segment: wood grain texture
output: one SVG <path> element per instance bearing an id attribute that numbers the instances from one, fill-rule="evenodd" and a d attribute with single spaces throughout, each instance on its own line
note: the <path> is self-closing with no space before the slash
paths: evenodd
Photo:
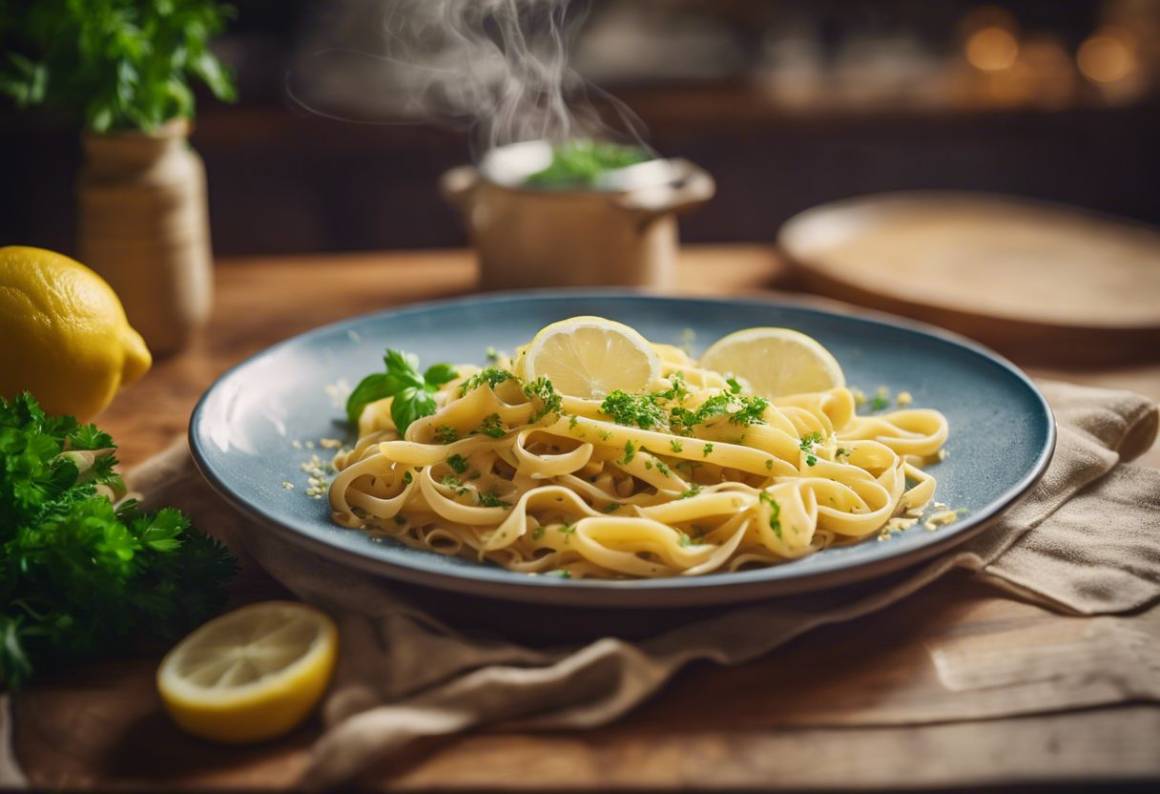
<path id="1" fill-rule="evenodd" d="M 1091 629 L 1092 620 L 1062 617 L 1033 606 L 1006 599 L 956 574 L 890 609 L 853 624 L 821 628 L 763 659 L 729 670 L 702 664 L 686 670 L 658 697 L 616 724 L 592 732 L 547 734 L 479 733 L 418 748 L 409 763 L 373 771 L 365 780 L 369 787 L 417 790 L 433 787 L 548 788 L 688 787 L 706 789 L 722 786 L 789 788 L 800 786 L 972 786 L 998 782 L 1114 780 L 1160 776 L 1160 759 L 1153 750 L 1160 731 L 1160 707 L 1136 705 L 1107 706 L 1113 695 L 1077 704 L 1061 694 L 1060 713 L 998 720 L 944 722 L 939 709 L 962 694 L 949 689 L 936 661 L 940 651 L 966 642 L 995 654 L 1029 647 L 1060 648 L 1056 671 L 1074 667 L 1075 641 Z M 313 721 L 283 740 L 252 748 L 220 748 L 182 734 L 165 717 L 153 689 L 155 656 L 99 664 L 83 672 L 43 682 L 17 700 L 18 754 L 33 784 L 51 787 L 290 786 L 304 766 L 310 743 L 320 729 Z M 1018 687 L 989 684 L 976 692 L 979 699 L 1016 696 Z M 1107 685 L 1115 676 L 1084 670 L 1091 680 Z"/>
<path id="2" fill-rule="evenodd" d="M 700 664 L 683 672 L 663 694 L 615 725 L 594 732 L 553 734 L 481 733 L 423 748 L 408 765 L 375 771 L 366 781 L 371 788 L 574 788 L 859 787 L 885 789 L 1061 781 L 1109 781 L 1160 777 L 1160 709 L 1153 705 L 1109 705 L 1127 697 L 1114 680 L 1096 670 L 1084 686 L 1071 686 L 1058 702 L 1064 713 L 944 724 L 950 682 L 977 687 L 979 718 L 999 699 L 1019 696 L 1020 681 L 962 682 L 947 665 L 976 653 L 1039 649 L 1052 663 L 1074 668 L 1075 647 L 1102 641 L 1097 620 L 1059 616 L 953 575 L 885 612 L 847 626 L 833 626 L 811 633 L 767 657 L 731 670 Z M 217 269 L 217 303 L 213 322 L 186 353 L 160 362 L 145 379 L 120 396 L 99 422 L 117 437 L 126 463 L 139 462 L 184 431 L 192 405 L 212 380 L 230 365 L 282 338 L 337 319 L 405 303 L 464 294 L 474 286 L 474 268 L 466 251 L 232 261 Z M 107 661 L 43 680 L 17 698 L 17 753 L 34 785 L 56 788 L 193 788 L 291 785 L 302 768 L 320 725 L 310 722 L 282 740 L 251 748 L 221 748 L 187 737 L 166 720 L 153 689 L 153 676 L 162 648 L 132 658 Z M 685 250 L 677 291 L 692 294 L 769 294 L 786 270 L 764 246 Z M 1160 366 L 1145 365 L 1126 370 L 1053 370 L 1042 374 L 1105 385 L 1122 385 L 1160 398 Z M 258 570 L 249 569 L 236 594 L 238 602 L 285 595 L 279 586 Z M 898 725 L 920 709 L 926 725 Z"/>
<path id="3" fill-rule="evenodd" d="M 1063 206 L 993 195 L 949 192 L 904 192 L 865 196 L 812 208 L 788 221 L 779 234 L 779 244 L 794 261 L 799 279 L 813 289 L 863 305 L 923 319 L 1018 352 L 1023 358 L 1054 362 L 1160 360 L 1160 230 Z"/>

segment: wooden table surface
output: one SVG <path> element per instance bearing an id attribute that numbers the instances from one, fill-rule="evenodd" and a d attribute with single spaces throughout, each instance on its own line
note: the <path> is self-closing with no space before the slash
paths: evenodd
<path id="1" fill-rule="evenodd" d="M 934 677 L 930 648 L 949 638 L 1069 637 L 1085 631 L 1088 619 L 1063 617 L 1007 597 L 954 574 L 897 607 L 855 624 L 817 630 L 764 659 L 730 670 L 700 664 L 682 674 L 657 698 L 615 725 L 587 733 L 540 734 L 478 733 L 434 746 L 405 765 L 377 772 L 369 782 L 407 789 L 454 787 L 538 788 L 683 787 L 956 787 L 1048 781 L 1160 779 L 1160 707 L 1139 703 L 979 722 L 850 728 L 843 714 L 867 708 L 898 674 Z M 147 377 L 122 395 L 99 421 L 118 440 L 125 464 L 139 462 L 185 431 L 190 410 L 201 393 L 226 367 L 282 338 L 343 317 L 407 303 L 465 294 L 474 288 L 474 265 L 466 251 L 239 259 L 218 264 L 216 313 L 208 330 L 183 354 L 158 363 Z M 38 683 L 16 700 L 17 754 L 33 784 L 49 787 L 278 786 L 292 783 L 320 726 L 312 721 L 284 740 L 252 748 L 221 749 L 186 737 L 169 724 L 152 689 L 157 655 L 101 663 Z M 694 247 L 683 251 L 677 293 L 770 296 L 786 287 L 786 269 L 770 247 Z M 1111 369 L 1029 370 L 1032 375 L 1127 388 L 1160 400 L 1160 362 Z M 824 681 L 812 672 L 832 666 L 844 647 L 874 648 L 848 674 Z M 279 586 L 255 571 L 243 583 L 241 598 L 277 594 Z M 761 685 L 773 679 L 801 681 L 800 692 Z M 1152 448 L 1144 462 L 1160 467 L 1160 449 Z M 937 700 L 938 686 L 923 695 Z"/>

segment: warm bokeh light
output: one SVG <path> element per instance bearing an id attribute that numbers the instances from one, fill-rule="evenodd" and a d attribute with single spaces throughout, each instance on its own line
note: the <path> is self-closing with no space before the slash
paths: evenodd
<path id="1" fill-rule="evenodd" d="M 1013 66 L 1018 58 L 1019 44 L 1014 34 L 1005 28 L 994 26 L 988 26 L 973 32 L 966 41 L 965 51 L 968 62 L 977 69 L 988 72 L 1003 71 Z"/>
<path id="2" fill-rule="evenodd" d="M 1128 32 L 1117 29 L 1104 29 L 1084 41 L 1078 52 L 1077 61 L 1080 71 L 1089 79 L 1098 83 L 1115 83 L 1135 74 L 1139 66 L 1134 39 Z"/>

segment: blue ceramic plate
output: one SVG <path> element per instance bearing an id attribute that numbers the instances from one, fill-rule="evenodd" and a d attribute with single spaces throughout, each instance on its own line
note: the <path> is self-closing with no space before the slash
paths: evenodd
<path id="1" fill-rule="evenodd" d="M 465 593 L 542 603 L 612 606 L 680 606 L 740 601 L 843 584 L 894 570 L 960 543 L 983 528 L 1037 480 L 1047 465 L 1056 437 L 1048 403 L 1024 374 L 998 356 L 970 342 L 926 326 L 850 316 L 764 301 L 666 298 L 611 292 L 535 292 L 487 296 L 423 305 L 351 319 L 297 336 L 253 357 L 223 375 L 205 394 L 191 417 L 190 438 L 197 464 L 216 490 L 259 524 L 254 532 L 269 532 L 324 556 L 395 579 Z M 325 388 L 342 380 L 354 385 L 364 374 L 381 369 L 381 355 L 387 345 L 419 354 L 423 362 L 483 362 L 486 346 L 512 350 L 550 322 L 574 315 L 600 315 L 627 323 L 654 341 L 680 344 L 692 337 L 696 353 L 725 334 L 751 326 L 788 326 L 819 339 L 840 361 L 850 385 L 871 392 L 880 385 L 911 392 L 916 406 L 940 409 L 950 420 L 949 457 L 931 469 L 938 479 L 937 500 L 968 511 L 960 521 L 932 532 L 918 525 L 882 543 L 872 539 L 769 568 L 696 577 L 627 581 L 568 580 L 510 572 L 492 565 L 410 548 L 330 524 L 326 500 L 308 498 L 301 463 L 322 449 L 305 449 L 305 442 L 344 436 L 343 411 Z"/>

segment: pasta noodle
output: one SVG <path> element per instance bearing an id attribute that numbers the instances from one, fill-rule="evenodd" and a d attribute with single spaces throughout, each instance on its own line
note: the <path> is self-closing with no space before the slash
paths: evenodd
<path id="1" fill-rule="evenodd" d="M 336 523 L 421 548 L 489 561 L 514 571 L 572 577 L 619 578 L 688 576 L 774 564 L 878 534 L 897 516 L 915 516 L 933 498 L 936 482 L 921 466 L 936 455 L 949 434 L 946 419 L 937 410 L 909 409 L 864 416 L 856 414 L 854 396 L 846 387 L 766 401 L 747 392 L 741 383 L 702 368 L 678 349 L 656 344 L 662 363 L 661 378 L 652 392 L 593 400 L 557 395 L 549 384 L 527 384 L 507 371 L 512 362 L 502 358 L 497 368 L 456 367 L 457 376 L 434 393 L 436 412 L 412 422 L 401 438 L 391 418 L 391 397 L 368 404 L 362 412 L 356 446 L 339 453 L 328 497 Z"/>

